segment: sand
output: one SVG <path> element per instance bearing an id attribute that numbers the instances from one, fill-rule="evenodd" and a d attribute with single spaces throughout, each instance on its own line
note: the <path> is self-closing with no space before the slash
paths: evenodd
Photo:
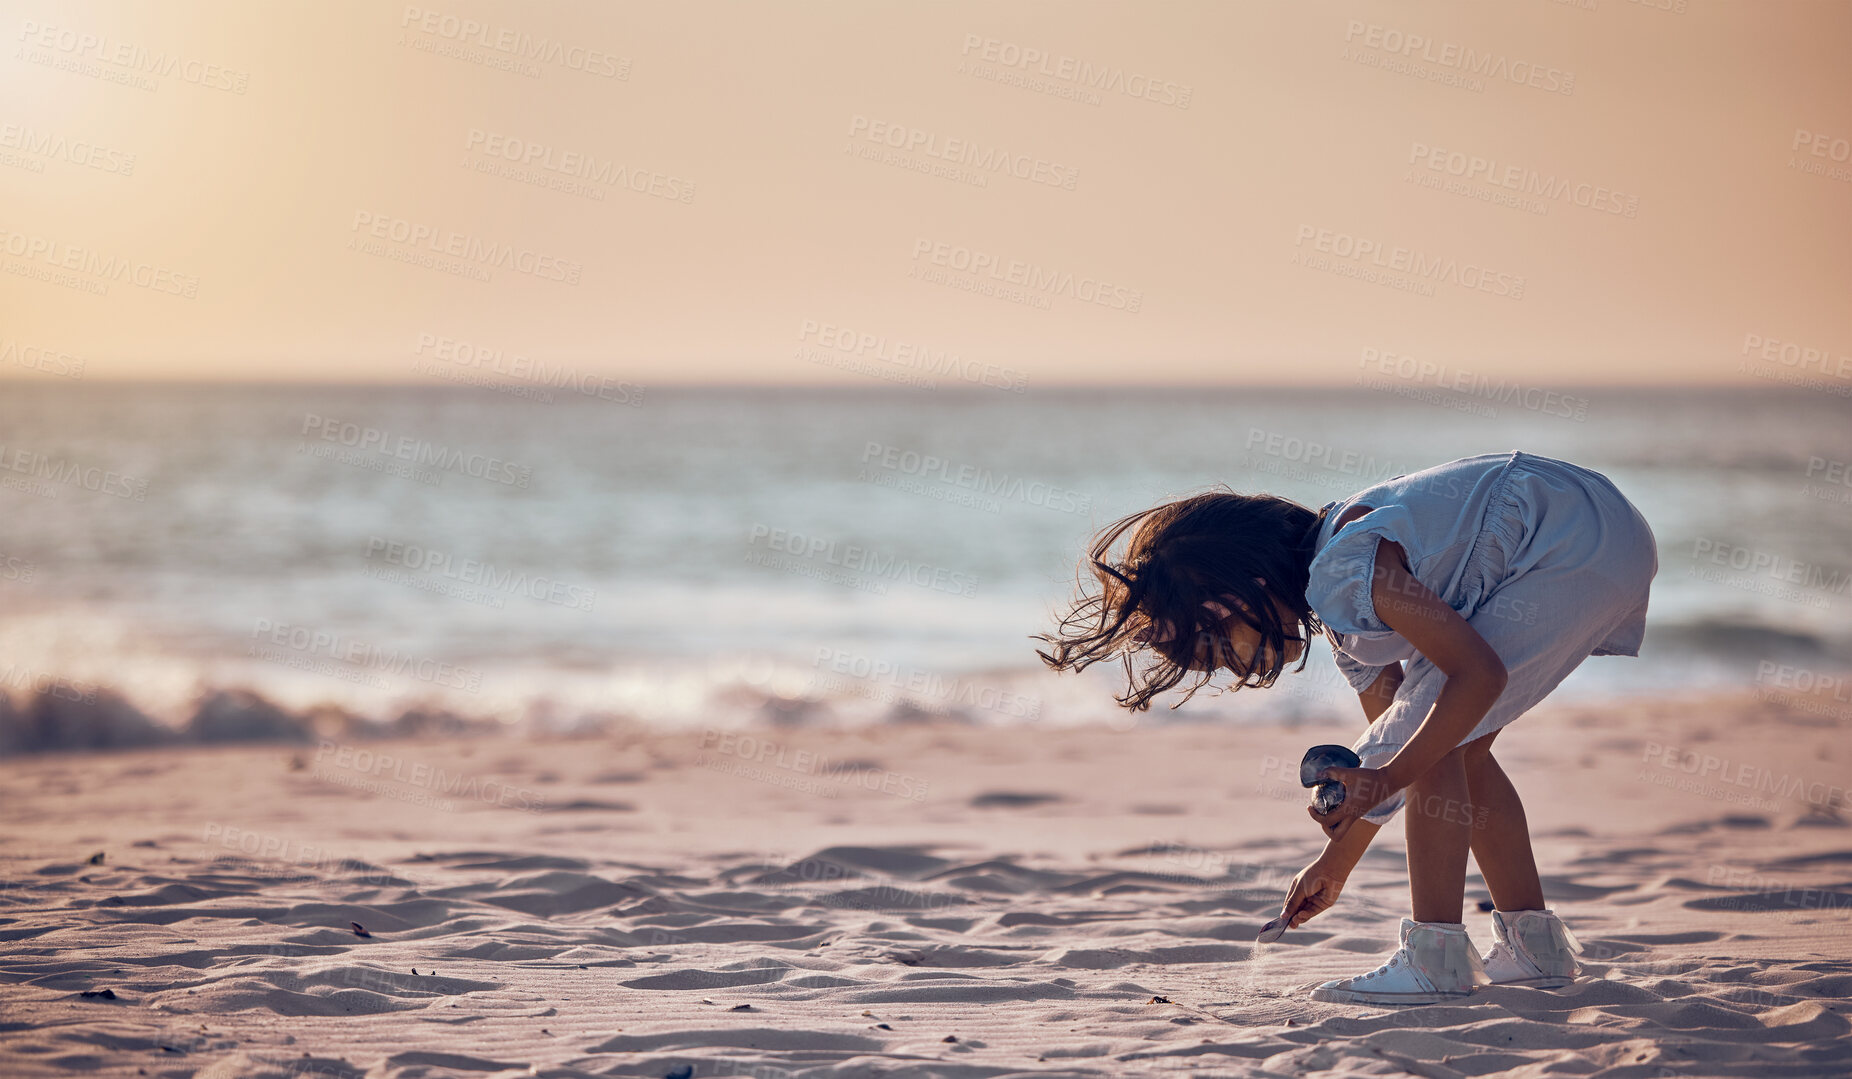
<path id="1" fill-rule="evenodd" d="M 1400 819 L 1381 834 L 1334 910 L 1268 946 L 1252 940 L 1321 842 L 1293 772 L 1305 746 L 1352 739 L 1352 723 L 1279 728 L 1148 724 L 1129 731 L 910 725 L 873 730 L 641 731 L 542 742 L 505 739 L 160 749 L 0 761 L 0 1074 L 189 1076 L 783 1076 L 1704 1075 L 1814 1076 L 1852 1073 L 1847 994 L 1852 987 L 1852 839 L 1841 804 L 1852 752 L 1843 720 L 1748 696 L 1543 706 L 1501 734 L 1498 755 L 1525 797 L 1549 900 L 1587 946 L 1585 977 L 1564 990 L 1491 987 L 1464 1003 L 1395 1008 L 1317 1004 L 1305 992 L 1318 981 L 1363 972 L 1390 954 L 1407 898 Z M 1492 939 L 1478 876 L 1469 878 L 1467 925 L 1482 951 Z"/>

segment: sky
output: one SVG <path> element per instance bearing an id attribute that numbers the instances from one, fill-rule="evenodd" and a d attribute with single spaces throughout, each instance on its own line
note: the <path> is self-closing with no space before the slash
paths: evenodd
<path id="1" fill-rule="evenodd" d="M 420 382 L 435 362 L 503 378 L 550 365 L 643 383 L 867 384 L 923 357 L 1055 384 L 1348 384 L 1375 368 L 1418 365 L 1571 384 L 1759 383 L 1775 373 L 1852 385 L 1852 4 L 1811 0 L 1506 0 L 1499 3 L 1166 2 L 474 3 L 63 4 L 23 0 L 0 16 L 0 379 L 172 379 Z"/>

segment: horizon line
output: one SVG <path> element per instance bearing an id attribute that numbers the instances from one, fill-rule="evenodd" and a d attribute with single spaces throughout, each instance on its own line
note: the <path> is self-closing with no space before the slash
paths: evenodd
<path id="1" fill-rule="evenodd" d="M 586 375 L 645 390 L 838 390 L 910 393 L 947 391 L 1023 396 L 1042 390 L 1315 390 L 1320 391 L 1353 390 L 1363 394 L 1390 392 L 1353 382 L 1107 381 L 1026 382 L 1019 388 L 970 383 L 961 379 L 948 379 L 931 386 L 872 379 L 865 382 L 809 382 L 730 380 L 694 381 L 645 381 L 618 375 Z M 336 378 L 271 378 L 194 376 L 38 376 L 0 373 L 0 386 L 99 386 L 349 387 L 477 391 L 526 386 L 571 391 L 569 386 L 536 380 L 504 379 L 467 383 L 435 379 L 427 380 Z M 1771 380 L 1548 382 L 1527 378 L 1485 375 L 1474 380 L 1474 385 L 1501 384 L 1546 389 L 1644 390 L 1649 389 L 1720 390 L 1764 389 L 1816 393 L 1825 388 Z M 1409 386 L 1427 385 L 1422 379 L 1405 379 Z M 1852 379 L 1840 380 L 1852 396 Z M 1826 384 L 1825 376 L 1807 376 Z M 1431 388 L 1447 390 L 1444 383 Z"/>

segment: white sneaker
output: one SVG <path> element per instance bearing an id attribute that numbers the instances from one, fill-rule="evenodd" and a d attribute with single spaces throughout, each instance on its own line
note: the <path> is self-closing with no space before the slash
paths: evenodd
<path id="1" fill-rule="evenodd" d="M 1492 923 L 1496 943 L 1484 958 L 1484 966 L 1492 984 L 1529 986 L 1539 988 L 1559 988 L 1572 984 L 1580 970 L 1574 955 L 1582 950 L 1581 944 L 1553 912 L 1547 909 L 1509 912 L 1493 910 Z"/>
<path id="2" fill-rule="evenodd" d="M 1489 984 L 1486 970 L 1462 923 L 1418 922 L 1404 916 L 1400 926 L 1401 947 L 1384 965 L 1358 977 L 1324 982 L 1310 993 L 1313 1000 L 1340 1003 L 1381 1004 L 1425 1004 L 1461 999 L 1469 996 L 1478 985 Z"/>

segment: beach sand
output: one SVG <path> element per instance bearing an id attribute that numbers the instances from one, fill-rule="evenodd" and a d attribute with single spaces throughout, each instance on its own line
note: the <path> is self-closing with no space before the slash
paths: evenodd
<path id="1" fill-rule="evenodd" d="M 1550 903 L 1585 944 L 1585 977 L 1561 991 L 1496 986 L 1462 1003 L 1388 1009 L 1313 1003 L 1310 985 L 1370 969 L 1390 954 L 1407 901 L 1401 819 L 1382 832 L 1334 910 L 1265 947 L 1252 940 L 1322 842 L 1293 772 L 1307 745 L 1351 741 L 1362 721 L 1267 728 L 1151 723 L 1128 730 L 912 724 L 857 730 L 793 727 L 743 732 L 617 730 L 593 737 L 194 747 L 0 761 L 0 1074 L 189 1076 L 1104 1076 L 1381 1075 L 1820 1076 L 1852 1073 L 1852 838 L 1841 805 L 1852 753 L 1845 720 L 1748 695 L 1545 704 L 1501 734 L 1497 755 L 1524 796 Z M 1467 926 L 1483 952 L 1492 941 L 1477 874 L 1468 879 Z"/>

